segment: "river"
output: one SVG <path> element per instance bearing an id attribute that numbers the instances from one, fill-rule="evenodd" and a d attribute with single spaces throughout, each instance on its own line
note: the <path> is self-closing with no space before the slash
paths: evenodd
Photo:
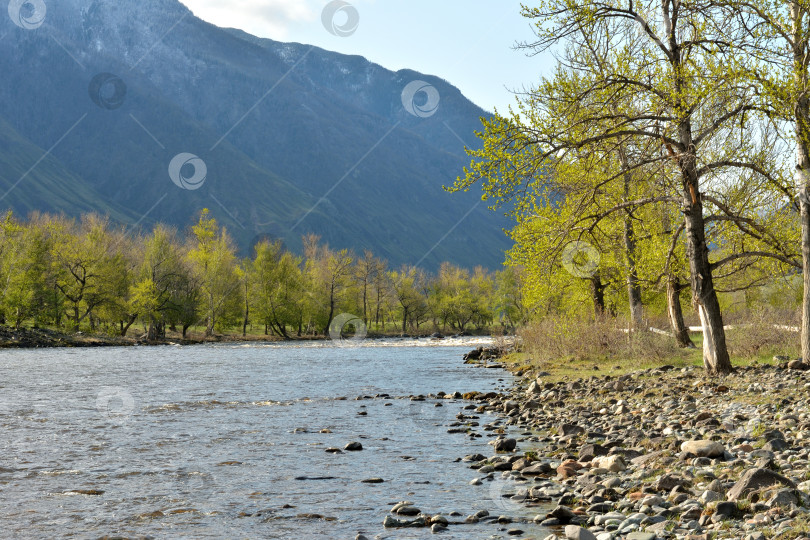
<path id="1" fill-rule="evenodd" d="M 368 340 L 356 346 L 340 346 L 327 342 L 267 344 L 226 344 L 191 346 L 10 350 L 0 352 L 0 525 L 2 537 L 51 538 L 149 535 L 159 538 L 352 538 L 360 532 L 371 538 L 435 538 L 428 529 L 384 529 L 381 522 L 394 503 L 407 499 L 428 514 L 460 512 L 459 521 L 479 510 L 525 518 L 537 513 L 501 497 L 511 485 L 499 479 L 476 487 L 468 484 L 477 474 L 457 459 L 471 453 L 493 454 L 487 438 L 446 432 L 458 413 L 475 414 L 464 400 L 410 400 L 407 396 L 432 393 L 502 390 L 511 384 L 511 376 L 499 369 L 478 369 L 462 364 L 461 355 L 475 345 L 474 341 Z M 507 528 L 518 526 L 530 537 L 543 538 L 548 532 L 533 524 L 505 525 L 479 523 L 452 526 L 441 538 L 505 538 Z M 326 447 L 343 448 L 350 440 L 362 443 L 362 452 L 327 453 Z M 494 415 L 480 415 L 480 425 L 498 420 Z M 362 483 L 373 476 L 385 480 L 381 483 Z"/>

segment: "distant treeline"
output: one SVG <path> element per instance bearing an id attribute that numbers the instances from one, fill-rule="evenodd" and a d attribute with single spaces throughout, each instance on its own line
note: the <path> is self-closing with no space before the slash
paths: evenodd
<path id="1" fill-rule="evenodd" d="M 460 332 L 500 325 L 510 329 L 527 318 L 519 292 L 520 271 L 511 267 L 494 273 L 478 266 L 472 272 L 444 262 L 435 276 L 413 265 L 389 270 L 387 262 L 366 251 L 360 257 L 349 250 L 332 250 L 313 234 L 303 237 L 303 257 L 282 249 L 281 242 L 263 241 L 256 245 L 251 258 L 239 259 L 231 238 L 204 209 L 185 235 L 159 223 L 148 234 L 128 232 L 126 228 L 112 225 L 106 218 L 91 214 L 75 220 L 60 216 L 34 214 L 25 222 L 7 212 L 0 224 L 0 324 L 49 326 L 75 331 L 80 329 L 125 336 L 132 327 L 141 322 L 150 340 L 166 336 L 167 329 L 186 335 L 187 329 L 203 325 L 206 335 L 227 331 L 272 333 L 284 337 L 326 334 L 336 316 L 344 312 L 356 316 L 354 327 L 362 320 L 369 330 L 411 332 L 444 331 Z"/>

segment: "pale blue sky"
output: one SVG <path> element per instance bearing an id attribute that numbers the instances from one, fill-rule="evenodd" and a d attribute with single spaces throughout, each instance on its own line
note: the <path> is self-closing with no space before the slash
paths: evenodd
<path id="1" fill-rule="evenodd" d="M 491 112 L 496 105 L 500 111 L 515 102 L 511 91 L 535 83 L 553 67 L 553 59 L 549 55 L 531 58 L 512 48 L 517 40 L 532 40 L 531 23 L 520 16 L 520 2 L 516 0 L 349 0 L 359 16 L 357 30 L 349 37 L 339 37 L 327 32 L 321 21 L 321 12 L 329 2 L 325 0 L 181 0 L 199 17 L 219 26 L 240 28 L 252 34 L 277 40 L 300 42 L 347 54 L 358 54 L 389 69 L 395 70 L 407 68 L 442 77 L 459 88 L 472 101 Z M 338 25 L 347 20 L 344 13 L 336 16 Z"/>

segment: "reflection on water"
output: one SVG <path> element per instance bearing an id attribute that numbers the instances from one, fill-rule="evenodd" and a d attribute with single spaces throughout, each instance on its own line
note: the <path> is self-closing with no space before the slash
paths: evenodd
<path id="1" fill-rule="evenodd" d="M 482 487 L 467 485 L 476 474 L 455 459 L 474 452 L 491 453 L 485 437 L 474 439 L 462 433 L 447 434 L 447 427 L 468 403 L 458 400 L 410 401 L 409 394 L 500 389 L 510 382 L 505 372 L 463 366 L 461 356 L 472 344 L 457 342 L 440 347 L 411 342 L 364 342 L 363 348 L 331 347 L 327 344 L 221 345 L 185 347 L 22 350 L 0 352 L 0 501 L 4 536 L 28 537 L 130 535 L 183 537 L 352 538 L 359 532 L 383 538 L 421 538 L 431 535 L 427 529 L 383 530 L 382 520 L 393 504 L 406 498 L 426 512 L 471 514 L 480 509 L 525 516 L 534 514 L 516 504 L 505 508 L 486 481 Z M 443 538 L 482 538 L 505 534 L 507 525 L 453 525 Z M 327 447 L 343 448 L 350 441 L 362 442 L 362 452 L 327 453 Z M 548 532 L 521 523 L 527 535 L 545 536 Z M 383 478 L 383 483 L 362 483 L 373 476 Z M 497 419 L 484 415 L 481 424 Z"/>

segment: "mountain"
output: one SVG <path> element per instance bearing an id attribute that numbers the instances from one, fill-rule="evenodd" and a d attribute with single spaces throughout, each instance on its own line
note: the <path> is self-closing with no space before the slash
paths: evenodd
<path id="1" fill-rule="evenodd" d="M 22 214 L 36 208 L 77 214 L 93 208 L 123 222 L 148 226 L 158 220 L 186 228 L 201 208 L 207 207 L 235 238 L 245 254 L 259 237 L 281 238 L 290 249 L 300 249 L 300 236 L 313 231 L 334 248 L 370 249 L 395 265 L 411 262 L 433 269 L 444 259 L 465 266 L 498 267 L 508 246 L 504 218 L 486 210 L 474 193 L 450 194 L 443 192 L 469 161 L 463 146 L 477 144 L 474 134 L 486 112 L 465 99 L 459 90 L 440 78 L 408 70 L 392 72 L 361 57 L 338 54 L 307 45 L 261 39 L 234 29 L 222 29 L 200 20 L 176 0 L 111 1 L 101 0 L 65 0 L 48 4 L 43 25 L 32 29 L 21 28 L 9 18 L 0 23 L 0 92 L 0 140 L 10 137 L 27 146 L 24 152 L 4 143 L 0 149 L 0 184 L 10 186 L 45 153 L 47 157 L 0 202 Z M 439 104 L 434 114 L 413 115 L 403 105 L 403 92 L 415 80 L 430 85 Z M 415 96 L 416 106 L 430 106 L 423 91 Z M 174 172 L 174 183 L 168 168 L 180 153 Z"/>

